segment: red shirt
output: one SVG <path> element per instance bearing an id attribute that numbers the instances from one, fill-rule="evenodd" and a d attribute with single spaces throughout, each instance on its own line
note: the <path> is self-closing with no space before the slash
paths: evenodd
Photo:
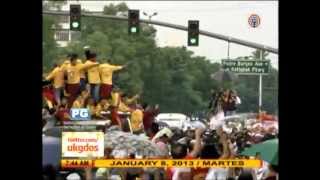
<path id="1" fill-rule="evenodd" d="M 71 119 L 66 118 L 66 116 L 64 115 L 69 114 L 69 110 L 65 108 L 65 109 L 58 110 L 56 114 L 56 117 L 58 120 L 64 122 L 62 121 L 67 121 Z"/>
<path id="2" fill-rule="evenodd" d="M 155 116 L 158 114 L 159 114 L 159 109 L 154 109 L 150 110 L 144 111 L 143 116 L 143 121 L 144 129 L 148 129 L 152 127 L 151 126 L 154 121 Z"/>
<path id="3" fill-rule="evenodd" d="M 48 100 L 55 104 L 56 102 L 55 101 L 54 92 L 51 88 L 47 87 L 44 87 L 43 90 L 42 94 L 43 96 L 44 97 Z"/>

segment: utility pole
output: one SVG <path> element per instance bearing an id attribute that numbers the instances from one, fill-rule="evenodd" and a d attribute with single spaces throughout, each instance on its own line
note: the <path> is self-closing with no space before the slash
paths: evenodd
<path id="1" fill-rule="evenodd" d="M 262 108 L 262 74 L 260 74 L 259 77 L 259 112 L 261 112 Z M 263 52 L 264 51 L 260 50 L 260 59 L 262 62 L 263 58 Z"/>

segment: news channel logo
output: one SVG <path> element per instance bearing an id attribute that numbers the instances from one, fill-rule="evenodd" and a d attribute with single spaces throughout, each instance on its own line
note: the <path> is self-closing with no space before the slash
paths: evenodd
<path id="1" fill-rule="evenodd" d="M 255 28 L 257 28 L 261 23 L 261 18 L 256 14 L 251 14 L 248 19 L 248 24 L 249 22 L 250 27 Z"/>
<path id="2" fill-rule="evenodd" d="M 91 119 L 91 115 L 89 109 L 85 108 L 72 108 L 70 111 L 71 116 L 71 120 L 75 120 L 77 121 L 81 120 L 84 121 L 89 120 Z"/>

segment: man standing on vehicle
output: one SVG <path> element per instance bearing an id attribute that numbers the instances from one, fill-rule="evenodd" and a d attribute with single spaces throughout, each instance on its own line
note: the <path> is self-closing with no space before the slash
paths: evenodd
<path id="1" fill-rule="evenodd" d="M 81 70 L 85 70 L 91 67 L 94 67 L 99 65 L 98 63 L 84 64 L 78 64 L 77 62 L 77 58 L 78 58 L 77 54 L 73 54 L 70 59 L 71 64 L 66 67 L 67 81 L 67 91 L 69 95 L 68 100 L 68 107 L 71 108 L 75 100 L 80 93 L 80 78 Z"/>
<path id="2" fill-rule="evenodd" d="M 63 92 L 64 84 L 64 73 L 60 65 L 56 64 L 55 63 L 55 67 L 46 78 L 46 80 L 51 80 L 53 79 L 54 94 L 55 100 L 56 101 L 58 106 L 61 104 L 61 97 Z"/>
<path id="3" fill-rule="evenodd" d="M 99 71 L 101 78 L 100 96 L 102 98 L 109 98 L 111 94 L 113 82 L 112 81 L 113 76 L 113 72 L 116 71 L 120 70 L 126 67 L 126 65 L 122 66 L 114 65 L 112 65 L 108 63 L 104 63 L 99 66 Z"/>
<path id="4" fill-rule="evenodd" d="M 87 69 L 88 77 L 88 82 L 90 85 L 90 89 L 91 95 L 94 99 L 96 103 L 98 103 L 100 98 L 99 92 L 100 90 L 100 86 L 101 80 L 100 78 L 99 67 L 94 65 L 97 64 L 96 57 L 96 53 L 94 53 L 90 52 L 89 58 L 85 63 L 84 65 L 90 67 Z"/>

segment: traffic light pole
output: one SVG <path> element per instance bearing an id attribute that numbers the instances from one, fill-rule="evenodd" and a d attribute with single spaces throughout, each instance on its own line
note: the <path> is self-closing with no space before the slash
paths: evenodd
<path id="1" fill-rule="evenodd" d="M 218 39 L 232 43 L 238 44 L 249 47 L 262 50 L 268 52 L 276 54 L 278 54 L 278 49 L 273 48 L 268 46 L 256 43 L 243 40 L 231 37 L 206 31 L 200 30 L 199 29 L 199 34 L 217 39 Z M 180 25 L 173 24 L 159 21 L 140 19 L 140 23 L 152 24 L 167 27 L 181 30 L 188 31 L 188 27 Z M 91 17 L 108 19 L 128 21 L 128 17 L 124 17 L 109 15 L 94 15 L 87 13 L 82 13 L 81 15 L 85 17 Z M 43 10 L 43 14 L 52 15 L 58 15 L 69 16 L 69 12 L 44 11 Z"/>
<path id="2" fill-rule="evenodd" d="M 262 76 L 260 73 L 259 78 L 259 112 L 261 112 L 262 108 Z M 263 60 L 263 52 L 264 51 L 260 50 L 260 60 Z"/>

